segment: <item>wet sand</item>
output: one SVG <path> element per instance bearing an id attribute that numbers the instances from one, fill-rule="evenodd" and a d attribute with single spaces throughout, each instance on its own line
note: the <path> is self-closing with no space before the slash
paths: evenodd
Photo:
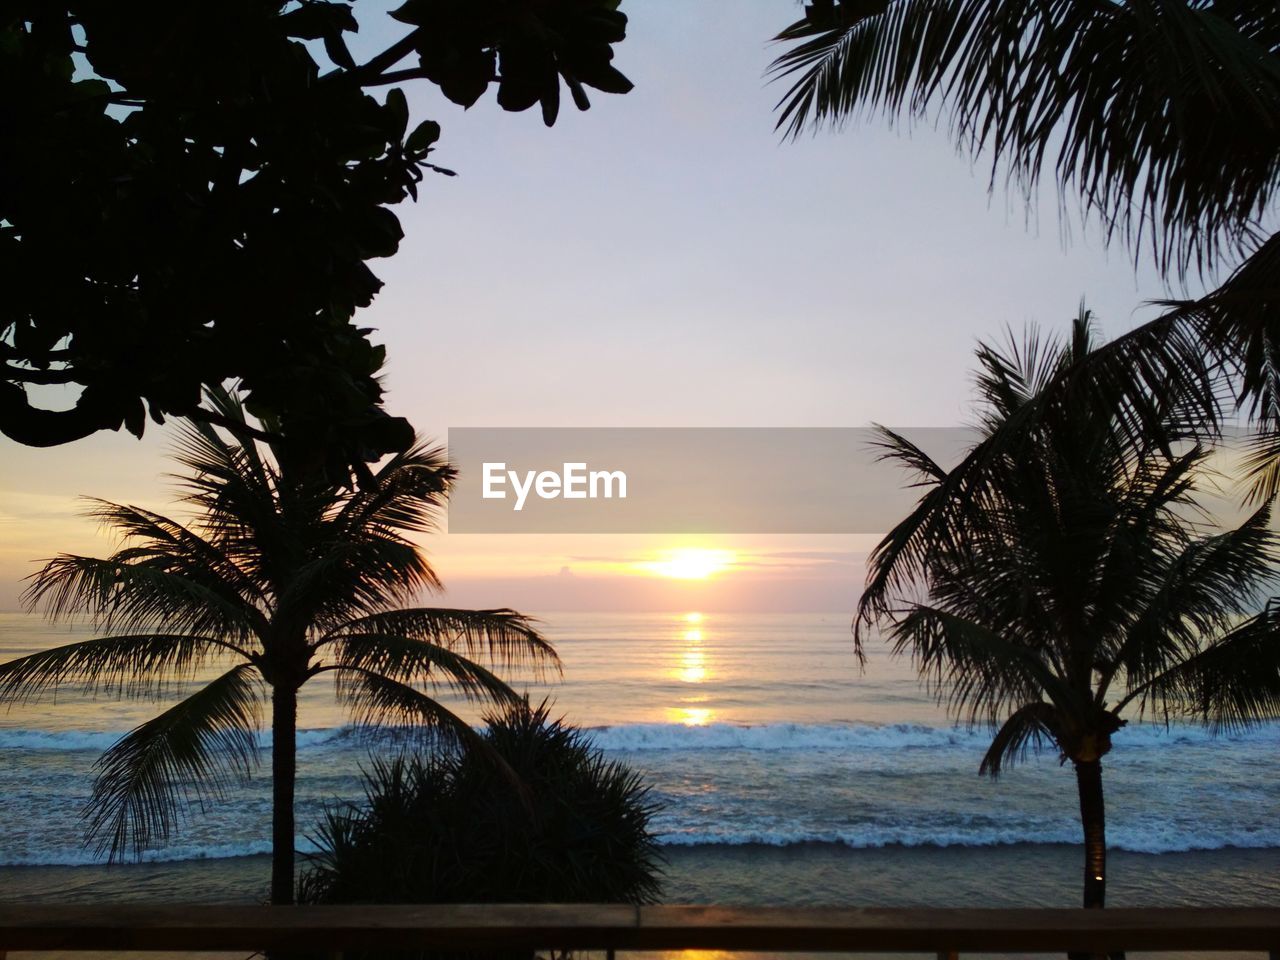
<path id="1" fill-rule="evenodd" d="M 978 906 L 993 907 L 1074 906 L 1077 902 L 1081 869 L 1080 848 L 1064 845 L 1019 845 L 979 848 L 893 847 L 857 850 L 831 845 L 786 847 L 748 846 L 670 847 L 664 901 L 674 903 L 718 903 L 740 905 Z M 257 857 L 102 867 L 12 867 L 0 869 L 0 900 L 7 902 L 157 902 L 251 903 L 265 900 L 270 861 Z M 1280 906 L 1280 850 L 1227 850 L 1154 855 L 1113 852 L 1109 864 L 1109 904 L 1113 906 Z M 67 960 L 118 957 L 122 954 L 67 953 Z M 10 953 L 10 960 L 41 957 L 54 960 L 57 955 Z M 1183 954 L 1187 957 L 1228 957 L 1224 954 Z M 207 954 L 222 960 L 243 954 Z"/>
<path id="2" fill-rule="evenodd" d="M 742 905 L 988 906 L 993 907 L 1073 906 L 1077 903 L 1082 865 L 1080 849 L 1069 845 L 1013 845 L 997 847 L 890 847 L 856 850 L 837 845 L 814 844 L 784 847 L 758 845 L 669 847 L 663 900 L 673 903 L 720 903 Z M 270 861 L 264 856 L 110 866 L 41 866 L 0 868 L 0 902 L 165 902 L 252 903 L 266 900 Z M 1280 905 L 1280 849 L 1226 849 L 1153 855 L 1124 852 L 1110 853 L 1108 903 L 1113 906 Z"/>

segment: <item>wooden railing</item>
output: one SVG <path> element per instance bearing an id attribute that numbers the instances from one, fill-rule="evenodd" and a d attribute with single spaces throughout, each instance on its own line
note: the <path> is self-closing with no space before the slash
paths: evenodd
<path id="1" fill-rule="evenodd" d="M 334 955 L 349 949 L 549 949 L 670 951 L 697 948 L 729 951 L 928 952 L 944 957 L 970 952 L 1062 953 L 1072 951 L 1102 954 L 1120 951 L 1260 951 L 1280 959 L 1280 908 L 1060 909 L 735 908 L 711 906 L 524 905 L 288 906 L 106 905 L 0 905 L 0 950 L 103 950 L 153 951 L 232 950 L 297 950 Z"/>

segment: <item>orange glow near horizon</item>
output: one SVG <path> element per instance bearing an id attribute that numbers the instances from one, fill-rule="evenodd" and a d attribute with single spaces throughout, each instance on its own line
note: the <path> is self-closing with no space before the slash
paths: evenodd
<path id="1" fill-rule="evenodd" d="M 647 573 L 666 578 L 682 580 L 705 580 L 731 567 L 737 561 L 733 551 L 692 547 L 683 547 L 667 551 L 658 559 L 640 562 L 635 566 Z"/>

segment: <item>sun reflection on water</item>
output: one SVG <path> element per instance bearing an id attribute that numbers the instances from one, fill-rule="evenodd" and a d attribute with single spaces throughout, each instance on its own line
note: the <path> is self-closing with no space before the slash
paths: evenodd
<path id="1" fill-rule="evenodd" d="M 703 726 L 711 722 L 714 718 L 714 712 L 711 708 L 695 707 L 677 707 L 668 709 L 667 713 L 669 721 L 689 726 Z"/>
<path id="2" fill-rule="evenodd" d="M 703 633 L 700 628 L 694 627 L 683 631 L 684 647 L 680 650 L 678 666 L 674 669 L 674 676 L 682 682 L 694 684 L 701 683 L 709 678 L 706 652 L 702 648 Z M 698 620 L 689 619 L 694 615 L 690 614 L 685 617 L 687 623 L 701 622 L 701 614 L 696 615 Z"/>
<path id="3" fill-rule="evenodd" d="M 671 677 L 683 683 L 695 685 L 704 683 L 711 679 L 710 658 L 703 646 L 703 631 L 699 625 L 703 623 L 703 615 L 698 612 L 688 612 L 682 618 L 687 627 L 680 634 L 683 642 L 676 650 L 676 660 L 671 669 Z M 714 720 L 714 712 L 710 707 L 690 706 L 676 706 L 667 709 L 668 720 L 689 726 L 703 726 Z M 681 698 L 684 704 L 698 703 L 707 700 L 705 696 Z"/>
<path id="4" fill-rule="evenodd" d="M 701 683 L 707 679 L 706 657 L 704 652 L 700 649 L 686 649 L 681 656 L 681 665 L 677 673 L 678 678 L 684 683 Z"/>

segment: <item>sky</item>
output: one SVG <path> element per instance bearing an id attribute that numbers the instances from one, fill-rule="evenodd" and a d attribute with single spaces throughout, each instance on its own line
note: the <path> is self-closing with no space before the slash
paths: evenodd
<path id="1" fill-rule="evenodd" d="M 794 0 L 623 0 L 631 24 L 614 62 L 636 85 L 625 97 L 591 92 L 592 110 L 580 114 L 566 101 L 555 127 L 545 128 L 537 111 L 505 114 L 489 94 L 466 112 L 421 83 L 407 90 L 415 119 L 437 119 L 444 131 L 433 160 L 460 175 L 426 179 L 417 204 L 397 208 L 406 236 L 396 257 L 370 264 L 387 286 L 358 320 L 388 347 L 387 406 L 442 442 L 450 427 L 701 426 L 956 426 L 971 422 L 973 348 L 1031 323 L 1064 332 L 1083 298 L 1110 337 L 1153 315 L 1144 302 L 1170 294 L 1155 272 L 1120 246 L 1106 251 L 1087 227 L 1064 221 L 1051 187 L 1029 209 L 1019 194 L 988 190 L 989 166 L 957 152 L 942 129 L 877 120 L 784 143 L 774 130 L 774 105 L 784 90 L 764 77 L 779 49 L 768 38 L 801 14 Z M 853 611 L 873 535 L 677 536 L 437 534 L 421 541 L 447 588 L 444 605 L 511 606 L 535 613 L 563 610 Z M 167 431 L 151 427 L 143 440 L 109 432 L 60 448 L 36 450 L 0 438 L 0 610 L 20 609 L 22 580 L 56 552 L 104 553 L 113 543 L 81 515 L 86 494 L 171 511 Z M 358 50 L 379 50 L 403 31 L 374 4 L 361 0 Z"/>

